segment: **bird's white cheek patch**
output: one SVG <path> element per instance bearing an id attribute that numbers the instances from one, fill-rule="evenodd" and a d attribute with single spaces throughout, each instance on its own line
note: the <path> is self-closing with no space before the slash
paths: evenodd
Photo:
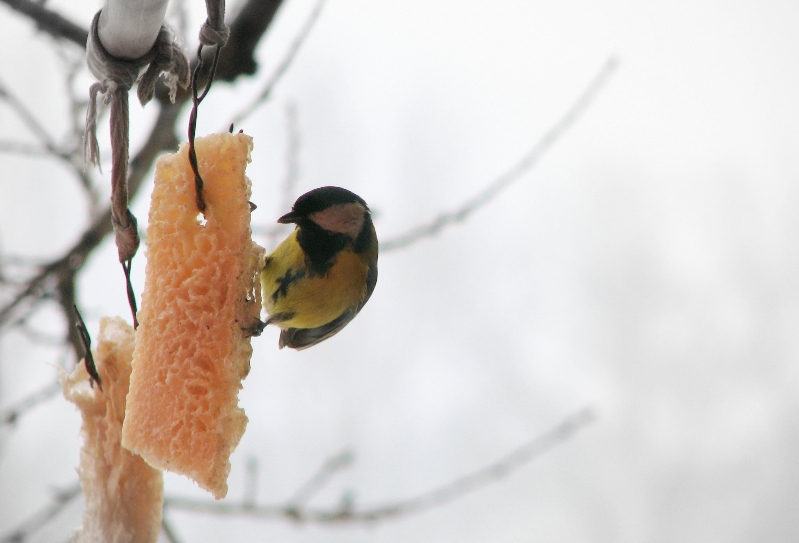
<path id="1" fill-rule="evenodd" d="M 354 239 L 358 237 L 364 221 L 365 210 L 364 206 L 356 202 L 357 203 L 340 204 L 332 206 L 322 211 L 310 214 L 308 218 L 325 230 L 348 235 Z"/>

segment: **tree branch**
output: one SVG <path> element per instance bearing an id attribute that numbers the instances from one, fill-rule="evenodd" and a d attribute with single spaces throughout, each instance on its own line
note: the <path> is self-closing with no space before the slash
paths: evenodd
<path id="1" fill-rule="evenodd" d="M 327 510 L 321 509 L 299 509 L 296 504 L 255 506 L 251 504 L 218 502 L 171 497 L 165 497 L 164 508 L 169 508 L 227 516 L 247 516 L 255 518 L 278 520 L 291 520 L 301 523 L 329 524 L 336 523 L 370 523 L 386 519 L 420 513 L 452 501 L 502 479 L 574 436 L 577 432 L 595 420 L 595 416 L 591 408 L 585 408 L 570 416 L 548 431 L 495 462 L 440 487 L 405 500 L 394 503 L 356 509 L 351 500 L 345 498 L 339 507 Z M 341 467 L 337 464 L 334 469 Z"/>
<path id="2" fill-rule="evenodd" d="M 17 543 L 25 541 L 32 534 L 51 521 L 57 516 L 75 499 L 81 495 L 81 487 L 79 483 L 75 484 L 64 490 L 56 493 L 54 500 L 43 508 L 35 513 L 12 531 L 0 538 L 0 543 Z"/>
<path id="3" fill-rule="evenodd" d="M 254 58 L 254 53 L 262 37 L 271 23 L 278 9 L 282 4 L 282 0 L 248 0 L 234 20 L 230 25 L 230 37 L 226 45 L 222 49 L 216 74 L 216 79 L 231 82 L 242 75 L 253 75 L 257 69 L 257 64 Z"/>
<path id="4" fill-rule="evenodd" d="M 18 141 L 4 140 L 0 140 L 0 153 L 5 153 L 23 155 L 40 157 L 43 156 L 48 156 L 52 153 L 47 148 L 40 146 Z"/>
<path id="5" fill-rule="evenodd" d="M 180 543 L 180 539 L 178 538 L 177 534 L 171 524 L 164 515 L 162 518 L 162 531 L 166 538 L 169 543 Z"/>
<path id="6" fill-rule="evenodd" d="M 3 99 L 17 114 L 23 122 L 40 141 L 49 153 L 63 158 L 64 156 L 58 148 L 54 140 L 41 123 L 36 118 L 32 111 L 13 93 L 8 89 L 2 79 L 0 79 L 0 99 Z"/>
<path id="7" fill-rule="evenodd" d="M 445 228 L 463 221 L 474 212 L 487 204 L 514 182 L 534 167 L 550 148 L 563 136 L 588 108 L 618 66 L 618 61 L 614 58 L 610 58 L 566 112 L 522 158 L 506 172 L 497 178 L 481 191 L 455 210 L 443 213 L 429 222 L 417 226 L 402 234 L 380 243 L 380 251 L 384 252 L 406 247 L 424 238 L 435 236 Z"/>
<path id="8" fill-rule="evenodd" d="M 47 131 L 43 124 L 39 122 L 32 110 L 25 105 L 23 101 L 6 86 L 2 79 L 0 79 L 0 99 L 4 100 L 17 114 L 20 119 L 39 140 L 46 154 L 62 161 L 69 166 L 73 173 L 79 180 L 84 188 L 91 192 L 92 188 L 91 178 L 85 170 L 82 156 L 76 150 L 68 151 L 61 149 L 54 139 Z"/>
<path id="9" fill-rule="evenodd" d="M 61 390 L 61 386 L 60 379 L 55 379 L 53 382 L 25 397 L 16 403 L 0 411 L 0 427 L 7 425 L 12 425 L 16 423 L 22 415 L 42 403 L 57 395 Z"/>
<path id="10" fill-rule="evenodd" d="M 335 474 L 351 465 L 354 461 L 354 454 L 350 451 L 346 450 L 327 459 L 316 473 L 304 484 L 297 490 L 289 500 L 287 507 L 297 512 L 297 516 L 301 515 L 301 511 L 305 504 L 311 500 L 330 480 Z"/>
<path id="11" fill-rule="evenodd" d="M 311 31 L 321 12 L 325 0 L 318 0 L 317 4 L 308 17 L 302 28 L 295 38 L 282 60 L 272 74 L 267 80 L 258 96 L 248 105 L 232 118 L 231 124 L 238 125 L 252 114 L 261 105 L 270 97 L 273 90 L 276 85 L 288 69 Z"/>
<path id="12" fill-rule="evenodd" d="M 109 206 L 94 222 L 75 245 L 62 257 L 42 267 L 40 272 L 26 283 L 26 287 L 17 296 L 0 308 L 0 329 L 17 318 L 20 313 L 27 313 L 40 299 L 57 291 L 65 289 L 65 285 L 74 281 L 74 276 L 81 267 L 90 253 L 101 243 L 105 236 L 112 232 L 111 211 Z M 174 128 L 183 103 L 161 104 L 158 117 L 146 143 L 130 162 L 129 177 L 129 189 L 131 195 L 135 194 L 141 186 L 146 175 L 158 155 L 165 150 L 176 147 L 177 143 L 174 133 Z M 76 355 L 80 357 L 81 349 L 76 349 Z M 66 315 L 71 315 L 71 308 Z M 77 347 L 81 343 L 73 343 Z"/>
<path id="13" fill-rule="evenodd" d="M 88 37 L 88 31 L 57 13 L 45 7 L 43 3 L 34 2 L 30 0 L 0 0 L 0 1 L 22 14 L 27 16 L 35 22 L 38 28 L 56 38 L 67 40 L 85 48 Z"/>
<path id="14" fill-rule="evenodd" d="M 111 211 L 109 206 L 94 222 L 73 247 L 63 256 L 42 267 L 39 273 L 28 280 L 25 287 L 0 308 L 0 328 L 29 313 L 41 299 L 56 292 L 70 292 L 70 284 L 88 256 L 112 230 Z M 128 188 L 131 200 L 136 194 L 158 155 L 165 151 L 175 149 L 178 142 L 175 133 L 178 118 L 189 97 L 187 93 L 179 93 L 175 105 L 169 102 L 165 91 L 159 94 L 159 111 L 157 119 L 144 146 L 130 161 L 129 169 Z M 230 43 L 244 42 L 257 44 L 271 21 L 281 1 L 272 0 L 268 1 L 271 11 L 264 11 L 253 15 L 252 8 L 243 10 L 231 26 Z M 234 78 L 243 73 L 236 68 L 244 65 L 228 54 L 228 62 L 233 63 L 226 67 L 227 76 Z M 71 341 L 76 350 L 76 356 L 80 357 L 81 350 L 78 343 Z M 238 20 L 248 17 L 254 17 L 260 21 L 248 20 L 245 25 Z M 250 34 L 255 28 L 262 33 L 256 36 Z M 248 4 L 261 5 L 260 1 L 252 0 Z M 249 54 L 245 48 L 242 54 Z"/>

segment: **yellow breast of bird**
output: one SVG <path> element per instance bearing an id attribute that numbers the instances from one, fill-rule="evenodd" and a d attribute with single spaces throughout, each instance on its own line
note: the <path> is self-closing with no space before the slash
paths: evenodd
<path id="1" fill-rule="evenodd" d="M 365 296 L 368 267 L 364 258 L 348 248 L 341 251 L 335 256 L 334 262 L 324 275 L 312 275 L 307 267 L 305 256 L 296 240 L 296 229 L 267 259 L 267 263 L 261 275 L 262 294 L 266 311 L 271 315 L 284 313 L 295 315 L 290 319 L 277 323 L 282 328 L 314 328 L 329 323 L 349 308 L 356 307 Z"/>

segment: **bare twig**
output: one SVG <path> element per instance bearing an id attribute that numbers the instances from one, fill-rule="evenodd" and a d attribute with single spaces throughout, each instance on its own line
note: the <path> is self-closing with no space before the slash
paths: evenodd
<path id="1" fill-rule="evenodd" d="M 82 159 L 78 157 L 75 148 L 71 153 L 62 149 L 35 116 L 32 110 L 25 105 L 21 99 L 11 92 L 4 82 L 0 79 L 0 97 L 15 111 L 17 115 L 40 142 L 46 151 L 46 155 L 54 157 L 69 166 L 73 173 L 87 190 L 91 190 L 91 178 L 84 172 Z"/>
<path id="2" fill-rule="evenodd" d="M 253 75 L 256 71 L 258 66 L 253 57 L 260 40 L 272 22 L 277 11 L 282 4 L 284 0 L 247 0 L 236 15 L 230 26 L 230 37 L 221 53 L 216 79 L 230 82 L 242 75 Z"/>
<path id="3" fill-rule="evenodd" d="M 55 494 L 53 501 L 32 515 L 13 530 L 0 538 L 0 543 L 19 543 L 24 541 L 31 535 L 54 519 L 75 499 L 81 495 L 81 487 L 79 483 L 76 483 L 71 486 Z"/>
<path id="4" fill-rule="evenodd" d="M 16 323 L 17 330 L 18 330 L 30 340 L 35 343 L 40 345 L 55 346 L 62 346 L 66 345 L 67 341 L 64 337 L 56 336 L 39 331 L 33 328 L 29 322 L 25 319 Z"/>
<path id="5" fill-rule="evenodd" d="M 112 230 L 110 207 L 99 215 L 90 227 L 65 255 L 40 268 L 37 272 L 11 300 L 0 306 L 0 328 L 33 311 L 40 300 L 60 290 L 65 294 L 74 289 L 74 275 L 82 266 L 88 256 Z M 131 195 L 137 191 L 158 154 L 164 150 L 176 146 L 177 141 L 174 135 L 174 127 L 181 108 L 179 104 L 161 104 L 160 112 L 149 138 L 137 155 L 130 161 L 129 178 L 129 188 Z M 75 333 L 72 342 L 78 359 L 81 352 L 79 339 Z M 72 310 L 62 305 L 69 320 Z M 68 301 L 66 296 L 62 296 L 62 301 Z"/>
<path id="6" fill-rule="evenodd" d="M 295 102 L 289 102 L 286 106 L 286 129 L 287 135 L 286 164 L 286 170 L 283 187 L 281 193 L 281 212 L 288 209 L 292 206 L 294 199 L 297 185 L 299 181 L 299 155 L 301 144 L 297 108 Z"/>
<path id="7" fill-rule="evenodd" d="M 83 87 L 78 94 L 75 83 L 78 78 L 86 67 L 85 55 L 81 50 L 79 53 L 72 48 L 58 47 L 57 52 L 64 67 L 64 85 L 69 102 L 70 118 L 70 133 L 71 147 L 83 162 L 82 144 L 85 127 L 85 110 L 88 104 Z"/>
<path id="8" fill-rule="evenodd" d="M 11 291 L 15 289 L 24 288 L 32 274 L 38 273 L 42 269 L 43 263 L 39 260 L 35 258 L 16 255 L 0 254 L 0 287 L 5 287 L 0 289 L 1 298 L 5 303 L 8 299 Z M 25 319 L 22 319 L 10 325 L 16 326 Z"/>
<path id="9" fill-rule="evenodd" d="M 309 15 L 304 25 L 298 34 L 281 62 L 272 74 L 267 80 L 258 96 L 247 106 L 234 116 L 230 124 L 238 125 L 247 118 L 262 104 L 269 99 L 274 88 L 290 66 L 304 42 L 309 35 L 322 10 L 324 4 L 324 0 L 319 0 L 313 10 Z"/>
<path id="10" fill-rule="evenodd" d="M 4 82 L 0 78 L 0 99 L 4 100 L 31 131 L 39 140 L 42 144 L 52 155 L 62 157 L 63 159 L 63 154 L 59 149 L 53 138 L 38 120 L 30 109 L 13 93 L 8 88 Z"/>
<path id="11" fill-rule="evenodd" d="M 88 31 L 57 13 L 47 8 L 41 3 L 28 0 L 0 0 L 15 10 L 27 16 L 34 21 L 41 30 L 56 38 L 62 38 L 80 46 L 85 47 L 88 37 Z"/>
<path id="12" fill-rule="evenodd" d="M 73 171 L 79 178 L 89 201 L 91 217 L 95 219 L 101 207 L 100 193 L 92 175 L 93 168 L 85 168 L 83 148 L 83 139 L 85 127 L 85 112 L 88 102 L 85 96 L 85 89 L 81 89 L 80 95 L 76 90 L 75 82 L 86 66 L 85 54 L 76 54 L 73 48 L 58 47 L 57 51 L 64 67 L 64 86 L 69 104 L 70 129 L 62 145 L 71 160 Z"/>
<path id="13" fill-rule="evenodd" d="M 285 156 L 286 160 L 286 171 L 282 188 L 279 209 L 281 213 L 291 208 L 295 198 L 296 189 L 299 179 L 299 162 L 298 158 L 300 147 L 300 137 L 298 125 L 296 104 L 289 102 L 286 106 L 286 123 L 287 143 Z M 253 227 L 253 233 L 262 234 L 267 238 L 265 247 L 272 250 L 278 243 L 278 239 L 281 234 L 285 235 L 287 231 L 286 225 L 278 224 L 270 227 Z"/>
<path id="14" fill-rule="evenodd" d="M 381 242 L 380 247 L 381 252 L 404 248 L 424 238 L 435 236 L 444 228 L 463 221 L 475 211 L 486 205 L 505 189 L 536 165 L 548 150 L 563 136 L 588 108 L 618 66 L 618 61 L 614 58 L 610 58 L 577 99 L 566 112 L 522 158 L 506 172 L 497 178 L 484 189 L 453 211 L 443 213 L 431 221 L 413 228 L 405 233 Z"/>
<path id="15" fill-rule="evenodd" d="M 53 382 L 30 394 L 19 401 L 0 411 L 0 427 L 15 424 L 21 416 L 39 405 L 56 396 L 61 390 L 60 379 L 55 379 Z"/>
<path id="16" fill-rule="evenodd" d="M 168 520 L 165 515 L 162 518 L 162 530 L 167 540 L 171 543 L 180 543 L 180 539 L 178 538 L 177 534 L 171 524 Z"/>
<path id="17" fill-rule="evenodd" d="M 288 507 L 297 511 L 299 516 L 301 516 L 300 510 L 307 503 L 325 486 L 336 473 L 352 465 L 354 458 L 354 454 L 350 451 L 346 450 L 338 454 L 327 459 L 319 469 L 306 483 L 302 485 L 288 501 Z"/>
<path id="18" fill-rule="evenodd" d="M 368 521 L 420 512 L 449 502 L 503 478 L 572 437 L 575 433 L 595 420 L 595 415 L 591 409 L 586 408 L 568 417 L 552 429 L 517 449 L 498 461 L 439 488 L 400 503 L 378 507 L 358 513 L 363 521 Z"/>
<path id="19" fill-rule="evenodd" d="M 24 319 L 30 313 L 32 306 L 45 297 L 52 294 L 60 281 L 68 279 L 69 267 L 64 257 L 46 266 L 35 276 L 26 282 L 23 289 L 14 297 L 0 308 L 0 328 L 14 322 Z"/>
<path id="20" fill-rule="evenodd" d="M 46 148 L 38 145 L 15 141 L 0 140 L 0 153 L 16 154 L 21 155 L 33 156 L 37 157 L 50 155 L 50 151 Z"/>
<path id="21" fill-rule="evenodd" d="M 12 254 L 2 254 L 0 257 L 0 266 L 8 266 L 8 265 L 20 267 L 40 268 L 48 263 L 44 260 L 27 256 Z"/>
<path id="22" fill-rule="evenodd" d="M 240 503 L 215 502 L 172 497 L 165 498 L 165 507 L 189 511 L 228 516 L 248 516 L 256 518 L 279 520 L 290 520 L 303 523 L 329 524 L 334 523 L 367 523 L 419 513 L 445 504 L 500 480 L 569 439 L 595 419 L 594 413 L 588 407 L 565 419 L 550 430 L 495 462 L 440 487 L 405 500 L 394 503 L 356 509 L 350 496 L 346 495 L 340 506 L 334 509 L 297 509 L 291 505 L 250 506 Z"/>
<path id="23" fill-rule="evenodd" d="M 57 296 L 68 322 L 72 322 L 72 304 L 74 304 L 74 276 L 76 271 L 82 264 L 89 251 L 97 245 L 102 238 L 98 239 L 93 228 L 87 232 L 76 246 L 67 255 L 56 261 L 40 268 L 37 274 L 26 282 L 21 290 L 9 301 L 0 308 L 0 329 L 12 323 L 23 321 L 33 312 L 40 301 L 49 297 Z M 67 333 L 75 352 L 79 358 L 81 345 L 77 333 Z M 110 224 L 110 215 L 107 220 Z"/>
<path id="24" fill-rule="evenodd" d="M 253 506 L 255 503 L 257 498 L 258 478 L 258 462 L 257 458 L 253 456 L 248 456 L 246 464 L 245 484 L 242 501 L 246 506 Z"/>

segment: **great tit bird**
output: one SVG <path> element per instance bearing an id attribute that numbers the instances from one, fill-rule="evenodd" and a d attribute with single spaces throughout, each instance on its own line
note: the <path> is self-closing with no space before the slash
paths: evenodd
<path id="1" fill-rule="evenodd" d="M 298 198 L 291 211 L 278 219 L 277 223 L 296 224 L 295 230 L 267 257 L 260 277 L 262 289 L 263 305 L 269 317 L 263 325 L 274 324 L 281 328 L 279 348 L 305 349 L 333 336 L 345 327 L 358 313 L 370 298 L 377 281 L 378 241 L 368 206 L 362 198 L 343 188 L 328 186 L 315 189 Z"/>

